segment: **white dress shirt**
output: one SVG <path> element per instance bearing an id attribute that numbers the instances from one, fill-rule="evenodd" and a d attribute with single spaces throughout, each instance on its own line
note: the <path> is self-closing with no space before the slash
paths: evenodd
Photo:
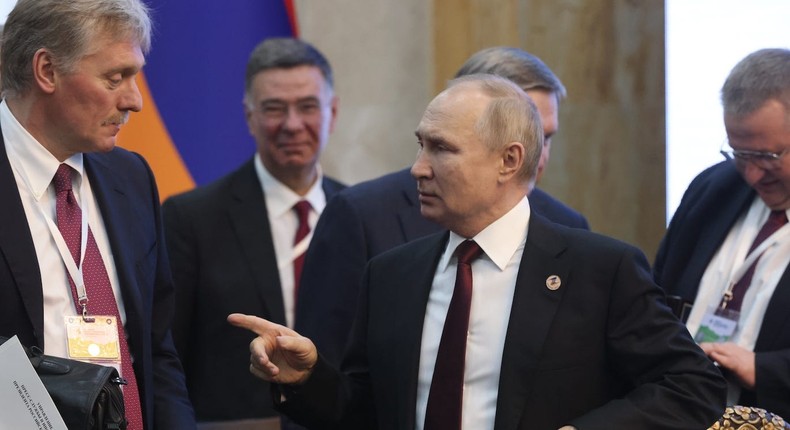
<path id="1" fill-rule="evenodd" d="M 266 169 L 258 154 L 254 162 L 256 171 L 262 187 L 276 255 L 287 326 L 293 328 L 295 307 L 294 292 L 294 274 L 293 263 L 296 257 L 305 252 L 311 239 L 318 218 L 326 205 L 326 197 L 322 188 L 323 176 L 319 165 L 317 179 L 305 196 L 300 196 L 270 174 Z M 294 205 L 301 200 L 310 202 L 311 208 L 308 220 L 310 227 L 310 233 L 300 244 L 294 245 L 294 240 L 299 223 L 297 214 L 293 209 Z"/>
<path id="2" fill-rule="evenodd" d="M 46 149 L 19 123 L 3 100 L 0 104 L 0 124 L 7 153 L 17 185 L 35 248 L 40 269 L 44 303 L 44 342 L 46 354 L 64 357 L 68 356 L 66 331 L 63 316 L 78 314 L 71 291 L 64 263 L 46 220 L 47 216 L 56 223 L 56 195 L 52 181 L 60 162 Z M 73 191 L 78 202 L 86 202 L 89 227 L 95 239 L 105 265 L 118 307 L 122 322 L 127 321 L 117 273 L 103 220 L 83 166 L 83 154 L 77 154 L 64 161 L 78 173 L 72 176 Z M 90 300 L 90 288 L 87 293 Z"/>
<path id="3" fill-rule="evenodd" d="M 744 264 L 753 241 L 770 214 L 770 210 L 759 197 L 755 198 L 749 209 L 733 226 L 709 264 L 702 278 L 686 327 L 692 335 L 696 335 L 703 318 L 710 308 L 719 305 L 725 292 L 731 283 L 737 282 L 749 263 Z M 738 326 L 731 341 L 748 350 L 753 351 L 769 302 L 780 279 L 790 262 L 790 222 L 765 240 L 767 248 L 758 260 L 750 286 L 745 293 L 738 322 Z M 730 384 L 728 404 L 736 403 L 741 391 L 736 384 Z"/>
<path id="4" fill-rule="evenodd" d="M 465 365 L 462 428 L 468 430 L 494 429 L 495 416 L 502 357 L 518 271 L 526 240 L 530 211 L 528 200 L 525 196 L 513 209 L 472 238 L 483 249 L 483 254 L 472 262 L 473 287 Z M 429 391 L 444 323 L 454 289 L 457 266 L 456 248 L 465 238 L 451 232 L 447 246 L 437 266 L 426 310 L 421 347 L 416 412 L 416 430 L 423 430 Z"/>

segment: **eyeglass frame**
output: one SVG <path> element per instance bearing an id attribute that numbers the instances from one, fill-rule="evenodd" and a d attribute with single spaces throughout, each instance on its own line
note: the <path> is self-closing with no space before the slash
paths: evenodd
<path id="1" fill-rule="evenodd" d="M 264 101 L 259 105 L 251 103 L 247 106 L 250 110 L 261 114 L 264 119 L 268 121 L 284 121 L 290 115 L 293 108 L 295 115 L 301 118 L 313 118 L 320 114 L 324 107 L 324 103 L 318 98 L 313 96 L 298 100 L 294 103 L 290 103 L 279 100 L 268 100 Z"/>
<path id="2" fill-rule="evenodd" d="M 744 150 L 738 150 L 734 149 L 729 145 L 729 141 L 725 140 L 720 148 L 719 152 L 728 160 L 738 163 L 744 163 L 748 162 L 764 170 L 772 170 L 781 167 L 780 163 L 783 156 L 787 154 L 790 150 L 786 148 L 779 152 Z M 726 145 L 731 150 L 724 150 Z"/>

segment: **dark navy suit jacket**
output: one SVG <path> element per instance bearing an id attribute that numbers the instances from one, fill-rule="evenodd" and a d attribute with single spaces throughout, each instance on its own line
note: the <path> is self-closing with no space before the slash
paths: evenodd
<path id="1" fill-rule="evenodd" d="M 163 237 L 158 193 L 153 175 L 143 157 L 116 147 L 111 152 L 84 154 L 84 165 L 104 222 L 117 271 L 127 319 L 125 327 L 131 352 L 134 358 L 134 369 L 139 386 L 146 429 L 193 429 L 195 425 L 192 408 L 187 397 L 183 372 L 172 341 L 170 329 L 173 312 L 173 286 Z M 15 180 L 0 132 L 0 201 L 4 202 L 0 215 L 0 282 L 0 336 L 18 336 L 22 345 L 44 347 L 44 314 L 42 282 L 35 249 Z"/>
<path id="2" fill-rule="evenodd" d="M 658 251 L 653 270 L 655 281 L 666 290 L 667 294 L 680 296 L 690 303 L 695 300 L 700 281 L 708 265 L 735 223 L 748 209 L 756 196 L 756 192 L 747 184 L 736 170 L 732 162 L 723 162 L 705 170 L 692 181 L 684 195 Z M 785 269 L 767 308 L 754 350 L 756 354 L 756 390 L 743 390 L 739 404 L 761 407 L 784 417 L 790 416 L 790 270 Z"/>
<path id="3" fill-rule="evenodd" d="M 663 293 L 652 281 L 647 260 L 636 248 L 584 230 L 564 227 L 532 213 L 523 254 L 518 271 L 501 364 L 494 430 L 557 429 L 568 423 L 580 429 L 705 429 L 724 411 L 725 381 L 663 301 Z M 423 322 L 436 268 L 449 236 L 444 232 L 418 239 L 373 258 L 364 272 L 358 309 L 341 374 L 322 357 L 305 384 L 295 387 L 281 387 L 287 396 L 279 407 L 292 418 L 315 428 L 402 430 L 415 428 L 417 391 Z M 562 280 L 560 288 L 553 290 L 546 287 L 546 280 L 554 274 Z"/>
<path id="4" fill-rule="evenodd" d="M 420 213 L 416 182 L 408 168 L 351 187 L 340 193 L 328 203 L 318 223 L 305 260 L 298 300 L 295 327 L 296 331 L 313 340 L 321 354 L 333 364 L 339 365 L 351 327 L 359 293 L 359 283 L 368 260 L 385 251 L 442 229 L 439 225 L 425 219 Z M 529 196 L 530 205 L 534 213 L 539 213 L 552 221 L 572 227 L 588 229 L 587 219 L 539 189 L 535 189 Z"/>
<path id="5" fill-rule="evenodd" d="M 232 326 L 226 322 L 227 315 L 236 312 L 256 315 L 285 325 L 285 314 L 277 261 L 263 192 L 252 158 L 237 170 L 210 184 L 168 199 L 163 206 L 168 251 L 170 255 L 176 289 L 176 310 L 173 331 L 177 349 L 183 361 L 189 393 L 199 422 L 237 420 L 276 416 L 270 396 L 269 384 L 249 373 L 249 344 L 256 337 L 253 333 Z M 328 200 L 345 186 L 325 176 L 322 187 Z"/>

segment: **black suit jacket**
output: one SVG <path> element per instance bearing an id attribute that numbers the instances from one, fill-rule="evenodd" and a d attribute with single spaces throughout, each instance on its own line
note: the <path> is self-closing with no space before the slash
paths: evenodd
<path id="1" fill-rule="evenodd" d="M 173 345 L 170 331 L 173 309 L 173 291 L 170 269 L 164 245 L 157 190 L 153 175 L 143 158 L 120 148 L 116 148 L 107 153 L 84 154 L 84 165 L 104 222 L 117 271 L 127 319 L 125 327 L 131 352 L 134 358 L 134 370 L 140 390 L 142 408 L 146 429 L 191 429 L 195 427 L 193 412 L 187 397 L 182 369 Z M 44 314 L 42 282 L 35 249 L 16 183 L 0 132 L 0 201 L 4 201 L 0 216 L 0 299 L 3 310 L 0 314 L 0 335 L 8 337 L 17 335 L 23 345 L 44 347 Z"/>
<path id="2" fill-rule="evenodd" d="M 571 423 L 580 429 L 706 429 L 724 410 L 725 381 L 663 302 L 663 292 L 652 282 L 646 259 L 636 248 L 586 231 L 558 226 L 533 213 L 517 279 L 502 361 L 495 424 L 495 430 L 552 429 Z M 278 406 L 292 418 L 314 428 L 348 428 L 411 429 L 415 426 L 417 382 L 424 315 L 436 267 L 446 245 L 448 233 L 438 233 L 396 248 L 370 260 L 364 279 L 358 312 L 341 374 L 322 358 L 305 384 L 298 387 L 283 387 L 287 400 Z M 559 275 L 562 284 L 555 292 L 545 287 L 548 276 Z"/>
<path id="3" fill-rule="evenodd" d="M 263 192 L 251 158 L 237 170 L 210 184 L 168 199 L 163 206 L 167 243 L 174 274 L 177 306 L 173 331 L 177 349 L 183 360 L 190 397 L 194 405 L 198 421 L 220 421 L 267 417 L 277 415 L 271 406 L 268 384 L 249 373 L 249 345 L 255 335 L 226 323 L 226 315 L 235 312 L 257 315 L 285 325 L 285 313 L 277 263 Z M 323 188 L 327 199 L 344 187 L 339 183 L 324 177 Z"/>
<path id="4" fill-rule="evenodd" d="M 692 181 L 675 213 L 659 249 L 654 265 L 654 278 L 669 294 L 683 297 L 688 303 L 695 300 L 700 281 L 708 265 L 728 234 L 733 225 L 748 209 L 756 196 L 755 191 L 744 181 L 731 162 L 724 162 L 705 170 Z M 739 403 L 764 408 L 784 417 L 790 416 L 790 310 L 790 272 L 786 268 L 769 303 L 754 350 L 756 354 L 756 387 L 754 391 L 744 390 Z"/>
<path id="5" fill-rule="evenodd" d="M 399 245 L 442 230 L 440 226 L 421 216 L 416 183 L 408 168 L 351 187 L 340 193 L 328 203 L 317 226 L 307 254 L 301 280 L 295 326 L 297 332 L 312 339 L 325 358 L 336 365 L 340 363 L 353 319 L 359 291 L 359 285 L 365 265 L 371 258 Z M 572 227 L 588 228 L 586 218 L 539 189 L 534 189 L 528 198 L 533 212 L 543 215 L 552 221 Z"/>

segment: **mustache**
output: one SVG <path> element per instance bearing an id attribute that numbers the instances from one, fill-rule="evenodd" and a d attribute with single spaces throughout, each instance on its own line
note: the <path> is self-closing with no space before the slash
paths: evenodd
<path id="1" fill-rule="evenodd" d="M 102 125 L 124 125 L 128 120 L 129 116 L 129 112 L 122 112 L 107 119 L 103 121 Z"/>

